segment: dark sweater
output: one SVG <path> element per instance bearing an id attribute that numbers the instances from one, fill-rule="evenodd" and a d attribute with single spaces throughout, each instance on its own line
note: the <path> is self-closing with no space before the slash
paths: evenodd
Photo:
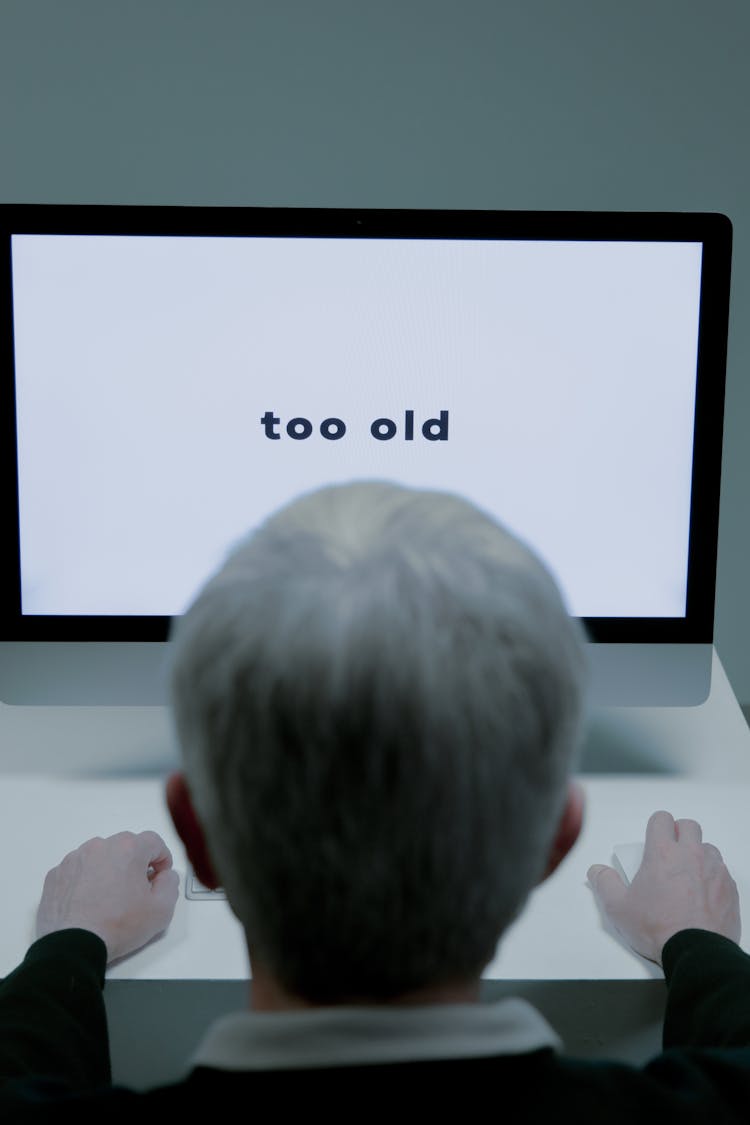
<path id="1" fill-rule="evenodd" d="M 21 965 L 0 984 L 0 1124 L 72 1121 L 168 1125 L 172 1123 L 266 1117 L 302 1121 L 312 1115 L 348 1122 L 373 1116 L 394 1118 L 456 1114 L 517 1122 L 635 1123 L 750 1122 L 750 958 L 728 939 L 700 930 L 687 930 L 670 939 L 662 953 L 668 989 L 663 1052 L 642 1068 L 616 1063 L 570 1059 L 547 1048 L 522 1055 L 291 1070 L 228 1072 L 199 1066 L 181 1082 L 142 1093 L 111 1086 L 107 1032 L 103 996 L 105 947 L 98 937 L 77 929 L 50 935 L 33 944 Z"/>

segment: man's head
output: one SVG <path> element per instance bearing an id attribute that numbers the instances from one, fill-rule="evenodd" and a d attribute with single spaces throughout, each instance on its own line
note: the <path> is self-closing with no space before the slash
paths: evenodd
<path id="1" fill-rule="evenodd" d="M 213 866 L 246 933 L 250 950 L 288 992 L 315 1003 L 389 999 L 433 985 L 476 978 L 493 954 L 497 941 L 549 866 L 578 739 L 584 662 L 582 638 L 546 569 L 531 552 L 480 510 L 456 496 L 380 483 L 358 483 L 321 489 L 286 506 L 235 549 L 179 623 L 174 636 L 173 701 L 186 776 Z"/>

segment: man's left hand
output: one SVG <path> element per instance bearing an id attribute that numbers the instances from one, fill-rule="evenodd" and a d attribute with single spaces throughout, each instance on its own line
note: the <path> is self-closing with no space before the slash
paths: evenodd
<path id="1" fill-rule="evenodd" d="M 172 867 L 172 855 L 158 833 L 146 831 L 140 833 L 122 832 L 106 838 L 98 837 L 91 839 L 70 853 L 46 875 L 36 922 L 36 938 L 67 928 L 80 928 L 95 932 L 105 943 L 109 962 L 138 949 L 168 927 L 178 899 L 179 877 Z"/>

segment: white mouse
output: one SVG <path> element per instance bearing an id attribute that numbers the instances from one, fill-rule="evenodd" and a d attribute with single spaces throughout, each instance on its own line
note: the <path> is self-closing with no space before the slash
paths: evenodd
<path id="1" fill-rule="evenodd" d="M 634 843 L 625 843 L 616 845 L 613 849 L 614 866 L 628 883 L 630 883 L 640 867 L 643 855 L 644 847 L 643 841 Z"/>

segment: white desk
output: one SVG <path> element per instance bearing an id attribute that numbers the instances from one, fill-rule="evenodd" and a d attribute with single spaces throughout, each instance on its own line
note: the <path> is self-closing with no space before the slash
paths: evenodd
<path id="1" fill-rule="evenodd" d="M 581 840 L 557 873 L 533 893 L 526 911 L 505 937 L 486 977 L 508 981 L 646 980 L 659 972 L 627 951 L 604 932 L 585 875 L 591 862 L 611 862 L 612 845 L 642 838 L 648 816 L 658 807 L 702 822 L 705 837 L 720 847 L 737 882 L 747 918 L 746 939 L 750 944 L 750 733 L 716 655 L 711 695 L 702 707 L 670 710 L 624 710 L 597 717 L 581 763 L 588 808 Z M 34 913 L 46 871 L 86 838 L 125 830 L 155 829 L 173 850 L 176 868 L 184 875 L 184 856 L 163 802 L 163 774 L 177 762 L 169 724 L 161 709 L 0 708 L 0 840 L 6 867 L 3 873 L 4 921 L 0 938 L 0 976 L 21 960 L 31 936 Z M 243 980 L 249 976 L 241 929 L 225 903 L 187 901 L 183 889 L 173 923 L 165 936 L 108 971 L 112 980 Z"/>

